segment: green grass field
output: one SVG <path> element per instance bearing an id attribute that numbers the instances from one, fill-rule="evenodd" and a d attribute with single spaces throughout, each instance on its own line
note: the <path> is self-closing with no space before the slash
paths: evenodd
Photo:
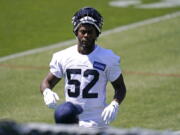
<path id="1" fill-rule="evenodd" d="M 121 32 L 111 34 L 107 36 L 100 36 L 97 43 L 106 48 L 112 49 L 115 53 L 121 56 L 121 64 L 127 89 L 127 95 L 124 101 L 120 107 L 120 111 L 118 117 L 110 126 L 123 128 L 138 127 L 156 129 L 166 129 L 179 130 L 180 124 L 180 105 L 179 100 L 180 90 L 180 45 L 180 17 L 176 17 L 168 20 L 131 29 Z M 127 8 L 119 8 L 111 7 L 107 4 L 110 0 L 97 1 L 97 0 L 86 1 L 78 0 L 61 1 L 55 0 L 51 2 L 47 0 L 29 0 L 25 1 L 21 0 L 16 1 L 8 0 L 0 0 L 0 16 L 1 20 L 0 25 L 0 57 L 27 50 L 44 46 L 74 38 L 72 33 L 71 18 L 74 11 L 86 5 L 97 7 L 105 18 L 105 22 L 103 31 L 149 18 L 155 17 L 180 10 L 180 7 L 160 9 L 137 9 L 132 6 Z M 53 53 L 67 47 L 60 47 L 58 48 L 31 55 L 21 57 L 2 62 L 0 64 L 0 119 L 8 119 L 23 123 L 31 122 L 48 123 L 54 123 L 53 116 L 53 110 L 48 109 L 44 104 L 42 96 L 39 91 L 39 86 L 42 80 L 46 75 L 49 70 L 48 65 L 51 59 Z M 63 82 L 60 82 L 54 89 L 60 96 L 59 104 L 64 101 L 63 90 Z M 108 83 L 108 103 L 112 98 L 112 88 Z M 141 0 L 145 3 L 149 3 L 160 0 Z"/>
<path id="2" fill-rule="evenodd" d="M 102 36 L 98 41 L 99 44 L 106 48 L 114 50 L 117 54 L 121 56 L 121 64 L 127 88 L 127 95 L 125 100 L 121 106 L 119 114 L 116 120 L 111 125 L 115 127 L 121 127 L 125 128 L 134 127 L 138 127 L 156 129 L 167 129 L 178 130 L 180 126 L 180 109 L 179 100 L 180 90 L 179 92 L 180 84 L 180 45 L 179 47 L 180 39 L 179 40 L 180 32 L 180 17 L 175 18 L 153 24 L 151 24 L 128 30 L 123 32 L 115 33 L 108 36 Z M 43 98 L 39 91 L 39 86 L 41 81 L 48 71 L 48 65 L 53 53 L 66 47 L 63 47 L 32 55 L 21 57 L 0 63 L 0 89 L 1 87 L 0 96 L 1 94 L 0 103 L 0 119 L 11 119 L 21 123 L 30 122 L 37 122 L 54 123 L 53 116 L 53 111 L 49 109 L 44 105 Z M 63 82 L 56 86 L 54 90 L 60 95 L 60 103 L 64 101 L 63 92 Z M 112 98 L 112 87 L 108 84 L 108 103 Z"/>
<path id="3" fill-rule="evenodd" d="M 103 30 L 111 29 L 112 28 L 123 25 L 153 17 L 158 16 L 169 13 L 175 12 L 180 10 L 180 7 L 171 8 L 155 9 L 138 9 L 131 6 L 127 8 L 122 8 L 112 7 L 107 4 L 113 0 L 55 0 L 51 1 L 47 0 L 15 0 L 1 0 L 0 3 L 0 48 L 0 57 L 23 51 L 48 45 L 74 38 L 72 31 L 71 19 L 75 11 L 85 6 L 92 6 L 96 8 L 101 12 L 105 19 L 104 27 Z M 144 3 L 149 3 L 161 0 L 140 0 Z"/>

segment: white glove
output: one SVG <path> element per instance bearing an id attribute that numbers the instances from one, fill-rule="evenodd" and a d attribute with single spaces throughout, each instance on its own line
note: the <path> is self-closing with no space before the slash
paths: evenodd
<path id="1" fill-rule="evenodd" d="M 101 115 L 102 118 L 105 123 L 108 124 L 114 120 L 117 114 L 119 109 L 119 105 L 117 101 L 113 100 L 109 105 L 105 107 Z"/>
<path id="2" fill-rule="evenodd" d="M 48 88 L 46 88 L 43 92 L 44 97 L 44 101 L 47 106 L 52 109 L 56 109 L 57 106 L 56 101 L 59 100 L 59 96 L 54 92 L 50 89 Z"/>

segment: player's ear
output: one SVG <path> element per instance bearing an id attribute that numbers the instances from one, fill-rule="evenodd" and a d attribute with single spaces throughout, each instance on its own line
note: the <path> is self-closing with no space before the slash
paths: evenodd
<path id="1" fill-rule="evenodd" d="M 95 27 L 96 35 L 96 41 L 98 37 L 99 37 L 100 33 Z"/>
<path id="2" fill-rule="evenodd" d="M 79 28 L 76 29 L 78 30 L 73 30 L 73 32 L 77 38 L 78 35 L 78 32 Z"/>
<path id="3" fill-rule="evenodd" d="M 73 32 L 77 38 L 77 31 L 78 30 L 74 31 Z"/>

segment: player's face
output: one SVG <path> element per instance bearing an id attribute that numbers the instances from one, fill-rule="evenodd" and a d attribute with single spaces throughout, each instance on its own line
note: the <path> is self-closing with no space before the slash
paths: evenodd
<path id="1" fill-rule="evenodd" d="M 95 41 L 97 37 L 97 33 L 95 27 L 93 25 L 87 24 L 82 24 L 77 31 L 78 45 L 78 46 L 80 50 L 81 53 L 81 50 L 86 50 L 84 51 L 89 52 L 93 51 L 93 50 L 95 46 Z"/>

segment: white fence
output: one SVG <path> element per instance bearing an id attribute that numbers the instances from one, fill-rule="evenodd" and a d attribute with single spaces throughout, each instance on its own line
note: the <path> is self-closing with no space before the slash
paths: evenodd
<path id="1" fill-rule="evenodd" d="M 18 124 L 14 122 L 8 121 L 3 121 L 5 122 L 0 122 L 0 135 L 180 135 L 180 132 L 176 131 L 170 131 L 168 130 L 164 131 L 160 131 L 148 129 L 136 128 L 125 129 L 111 128 L 105 130 L 93 129 L 82 128 L 77 126 L 78 125 L 56 125 L 40 123 L 32 123 L 22 124 Z"/>

